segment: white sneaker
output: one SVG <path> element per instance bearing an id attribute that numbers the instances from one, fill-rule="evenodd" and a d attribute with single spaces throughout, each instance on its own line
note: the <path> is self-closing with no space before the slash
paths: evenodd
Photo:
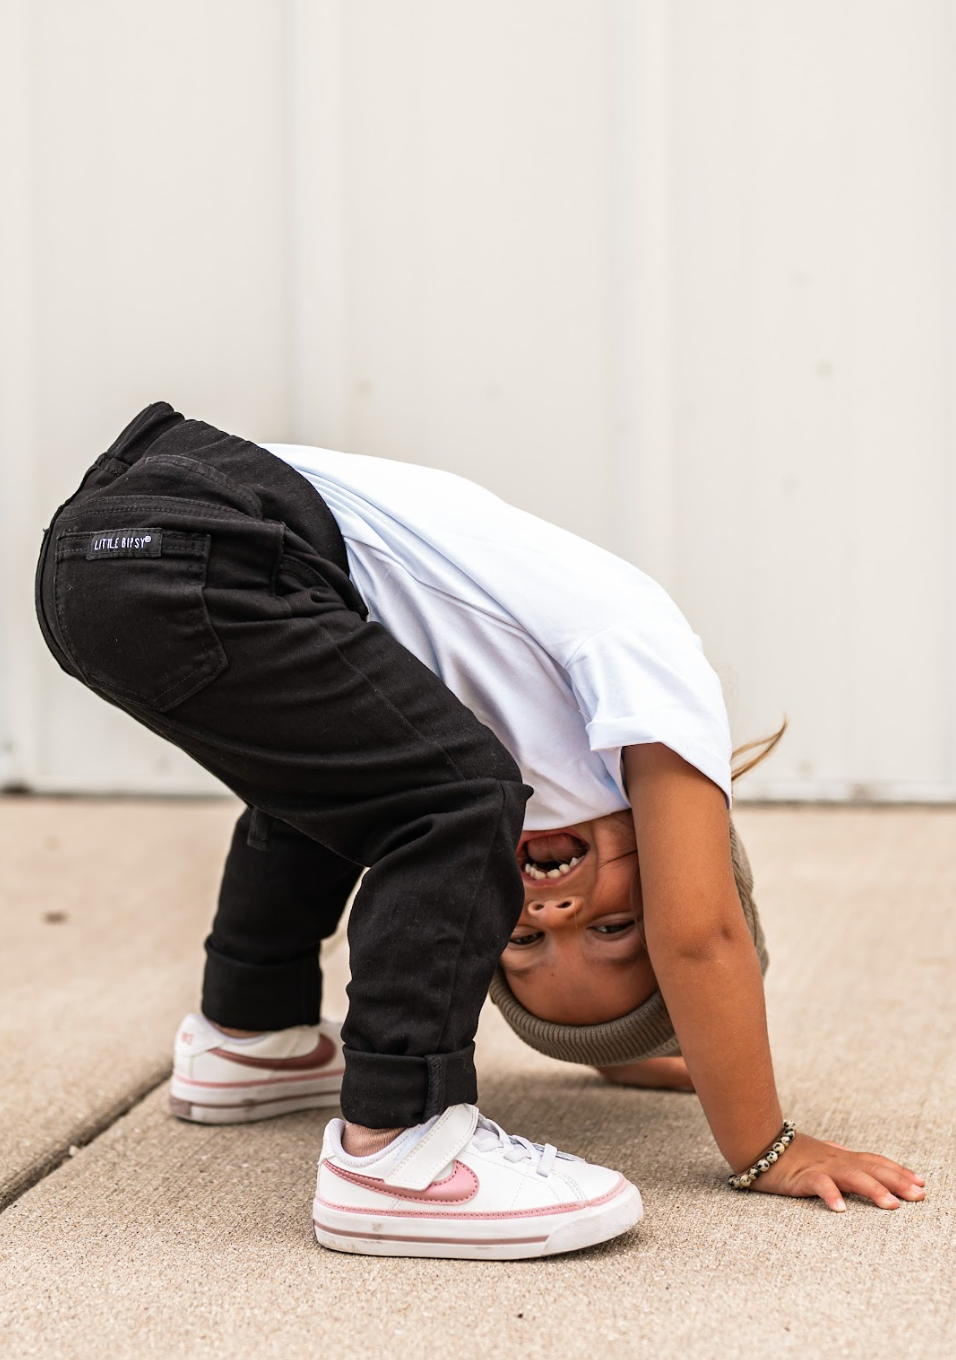
<path id="1" fill-rule="evenodd" d="M 180 1118 L 207 1124 L 244 1123 L 295 1111 L 338 1104 L 344 1065 L 339 1023 L 323 1019 L 319 1024 L 291 1027 L 248 1039 L 230 1038 L 199 1014 L 190 1014 L 182 1021 L 176 1039 L 170 1097 L 170 1112 Z"/>
<path id="2" fill-rule="evenodd" d="M 318 1171 L 313 1217 L 316 1238 L 321 1245 L 342 1251 L 374 1255 L 487 1259 L 513 1259 L 544 1256 L 578 1249 L 613 1238 L 635 1225 L 644 1213 L 639 1190 L 619 1173 L 506 1132 L 471 1105 L 458 1104 L 428 1121 L 405 1131 L 383 1151 L 366 1157 L 351 1157 L 342 1149 L 343 1120 L 334 1118 L 327 1126 Z"/>

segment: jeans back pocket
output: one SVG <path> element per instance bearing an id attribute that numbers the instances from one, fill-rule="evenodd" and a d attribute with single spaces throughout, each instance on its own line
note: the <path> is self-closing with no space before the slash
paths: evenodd
<path id="1" fill-rule="evenodd" d="M 61 638 L 77 668 L 91 686 L 158 711 L 167 711 L 204 687 L 226 668 L 229 663 L 209 616 L 204 590 L 211 533 L 166 530 L 155 526 L 112 527 L 61 532 L 57 537 L 54 576 L 54 609 Z"/>

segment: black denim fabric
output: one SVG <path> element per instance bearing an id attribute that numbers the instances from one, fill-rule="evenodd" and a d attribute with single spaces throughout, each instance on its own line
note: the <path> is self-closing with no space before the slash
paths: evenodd
<path id="1" fill-rule="evenodd" d="M 94 463 L 45 531 L 36 574 L 36 613 L 47 644 L 63 670 L 189 754 L 245 802 L 229 851 L 207 953 L 202 1009 L 214 1022 L 239 1028 L 270 1029 L 317 1021 L 321 1008 L 318 944 L 334 931 L 362 866 L 369 866 L 348 921 L 351 964 L 342 1107 L 346 1119 L 375 1128 L 410 1125 L 477 1095 L 473 1038 L 493 970 L 522 909 L 523 891 L 515 854 L 529 790 L 510 754 L 434 674 L 375 622 L 350 579 L 343 540 L 329 508 L 307 480 L 268 451 L 158 403 L 144 410 Z"/>

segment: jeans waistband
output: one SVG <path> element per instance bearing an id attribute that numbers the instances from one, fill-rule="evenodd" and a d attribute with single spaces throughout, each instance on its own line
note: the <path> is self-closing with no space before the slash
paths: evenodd
<path id="1" fill-rule="evenodd" d="M 282 522 L 319 556 L 333 563 L 348 577 L 348 560 L 344 540 L 332 513 L 316 489 L 290 465 L 251 441 L 226 433 L 202 421 L 184 417 L 165 402 L 157 402 L 142 410 L 88 470 L 75 494 L 57 510 L 56 517 L 110 487 L 145 457 L 163 457 L 167 471 L 177 456 L 207 465 L 219 473 L 223 500 L 232 502 L 239 513 L 245 511 Z M 168 470 L 160 494 L 169 493 Z"/>
<path id="2" fill-rule="evenodd" d="M 88 470 L 76 491 L 56 510 L 42 536 L 35 576 L 35 605 L 39 625 L 55 657 L 63 652 L 55 627 L 44 606 L 44 578 L 50 574 L 50 544 L 74 518 L 87 519 L 102 498 L 105 510 L 111 488 L 122 489 L 122 478 L 138 465 L 136 491 L 146 497 L 161 497 L 175 505 L 177 457 L 185 469 L 198 463 L 214 481 L 219 510 L 207 506 L 205 513 L 218 515 L 222 523 L 229 515 L 281 522 L 283 551 L 303 564 L 320 566 L 322 578 L 330 581 L 350 607 L 365 618 L 369 611 L 349 575 L 347 552 L 339 527 L 323 498 L 299 472 L 264 448 L 197 420 L 188 420 L 163 401 L 144 408 Z M 146 456 L 157 457 L 155 478 L 141 475 L 149 470 L 141 462 Z M 188 490 L 183 493 L 183 511 L 195 505 Z M 73 674 L 71 666 L 61 659 L 60 663 Z"/>

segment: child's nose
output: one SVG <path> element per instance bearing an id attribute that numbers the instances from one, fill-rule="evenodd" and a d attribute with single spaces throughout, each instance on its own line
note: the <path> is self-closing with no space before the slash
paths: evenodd
<path id="1" fill-rule="evenodd" d="M 546 910 L 549 912 L 561 912 L 571 908 L 574 904 L 574 900 L 570 898 L 556 898 L 533 901 L 529 905 L 532 913 L 539 913 Z"/>

